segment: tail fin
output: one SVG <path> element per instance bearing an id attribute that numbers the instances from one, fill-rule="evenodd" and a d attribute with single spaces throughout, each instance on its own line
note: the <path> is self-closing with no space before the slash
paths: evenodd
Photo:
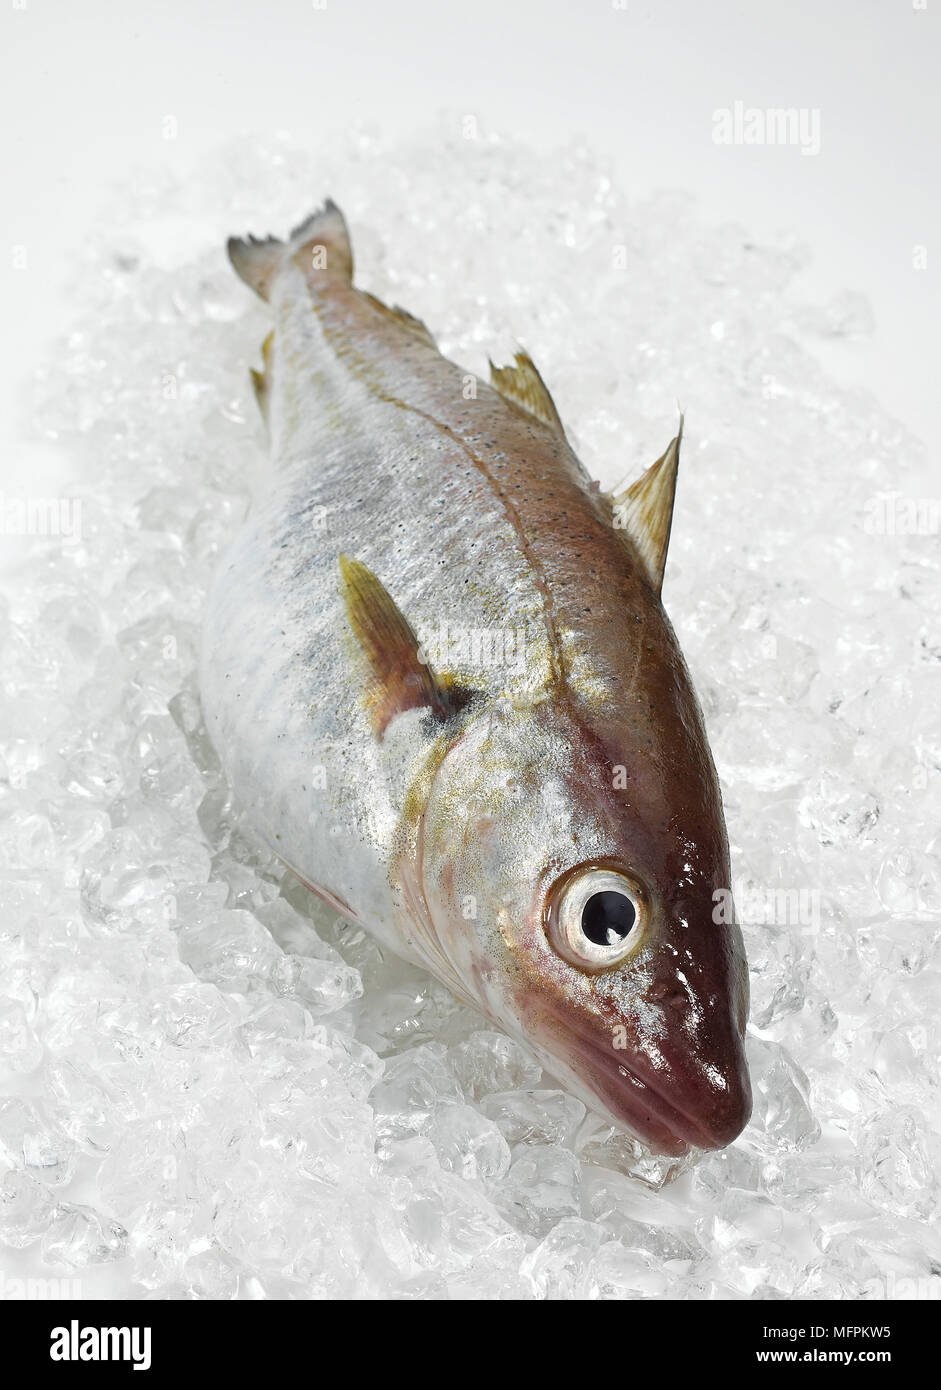
<path id="1" fill-rule="evenodd" d="M 309 276 L 325 274 L 338 276 L 348 281 L 352 279 L 353 261 L 348 230 L 342 211 L 328 198 L 323 207 L 293 229 L 285 243 L 275 238 L 230 238 L 227 244 L 229 258 L 238 275 L 263 299 L 268 300 L 275 277 L 287 260 L 293 260 Z"/>

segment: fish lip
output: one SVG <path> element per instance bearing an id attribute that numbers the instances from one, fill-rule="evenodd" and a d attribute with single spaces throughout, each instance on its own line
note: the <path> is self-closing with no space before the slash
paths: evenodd
<path id="1" fill-rule="evenodd" d="M 637 1068 L 618 1062 L 619 1068 L 644 1090 L 647 1096 L 652 1099 L 651 1109 L 659 1123 L 680 1148 L 680 1154 L 686 1154 L 695 1148 L 709 1150 L 724 1146 L 729 1141 L 718 1139 L 694 1116 L 666 1096 L 649 1080 L 640 1075 Z"/>
<path id="2" fill-rule="evenodd" d="M 682 1158 L 695 1149 L 706 1151 L 724 1147 L 733 1142 L 747 1122 L 751 1112 L 750 1087 L 747 1107 L 743 1107 L 741 1122 L 733 1132 L 712 1132 L 701 1119 L 690 1113 L 665 1094 L 634 1062 L 621 1057 L 616 1060 L 616 1073 L 622 1078 L 627 1078 L 637 1090 L 633 1097 L 631 1091 L 614 1087 L 610 1048 L 601 1045 L 596 1038 L 569 1025 L 564 1030 L 572 1042 L 575 1055 L 595 1063 L 591 1068 L 590 1090 L 607 1113 L 655 1153 Z"/>

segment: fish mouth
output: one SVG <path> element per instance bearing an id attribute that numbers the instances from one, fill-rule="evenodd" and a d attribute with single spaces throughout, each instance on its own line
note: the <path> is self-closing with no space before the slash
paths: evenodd
<path id="1" fill-rule="evenodd" d="M 737 1056 L 724 1097 L 708 1096 L 709 1104 L 698 1113 L 666 1093 L 661 1082 L 634 1056 L 613 1056 L 610 1039 L 603 1045 L 597 1038 L 566 1027 L 566 1055 L 578 1064 L 566 1063 L 591 1107 L 640 1140 L 655 1154 L 680 1158 L 695 1150 L 715 1150 L 727 1146 L 741 1133 L 751 1115 L 751 1093 L 747 1073 Z M 558 1063 L 559 1053 L 552 1053 Z"/>
<path id="2" fill-rule="evenodd" d="M 617 1071 L 637 1093 L 637 1104 L 624 1106 L 624 1092 L 619 1096 L 616 1113 L 610 1099 L 605 1100 L 606 1105 L 655 1152 L 678 1156 L 685 1155 L 693 1149 L 711 1150 L 723 1148 L 739 1134 L 745 1123 L 735 1126 L 733 1132 L 724 1128 L 718 1132 L 696 1116 L 683 1109 L 649 1082 L 642 1080 L 634 1066 L 620 1062 Z"/>

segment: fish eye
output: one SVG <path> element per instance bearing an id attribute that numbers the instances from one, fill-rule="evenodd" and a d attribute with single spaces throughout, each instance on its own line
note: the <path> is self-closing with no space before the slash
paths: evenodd
<path id="1" fill-rule="evenodd" d="M 619 891 L 607 889 L 593 894 L 587 901 L 582 909 L 581 926 L 583 934 L 593 943 L 600 946 L 620 946 L 629 934 L 636 920 L 636 908 L 632 898 Z"/>
<path id="2" fill-rule="evenodd" d="M 551 889 L 547 907 L 547 931 L 550 942 L 561 956 L 582 969 L 601 971 L 618 965 L 635 950 L 643 936 L 648 916 L 644 892 L 636 881 L 622 872 L 589 865 L 567 875 Z"/>

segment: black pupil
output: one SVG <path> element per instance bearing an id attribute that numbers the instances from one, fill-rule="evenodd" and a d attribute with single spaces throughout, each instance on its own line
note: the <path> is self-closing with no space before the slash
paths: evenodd
<path id="1" fill-rule="evenodd" d="M 617 946 L 628 936 L 636 921 L 636 910 L 630 898 L 616 891 L 602 891 L 591 896 L 585 904 L 582 914 L 582 930 L 588 940 L 599 946 Z"/>

